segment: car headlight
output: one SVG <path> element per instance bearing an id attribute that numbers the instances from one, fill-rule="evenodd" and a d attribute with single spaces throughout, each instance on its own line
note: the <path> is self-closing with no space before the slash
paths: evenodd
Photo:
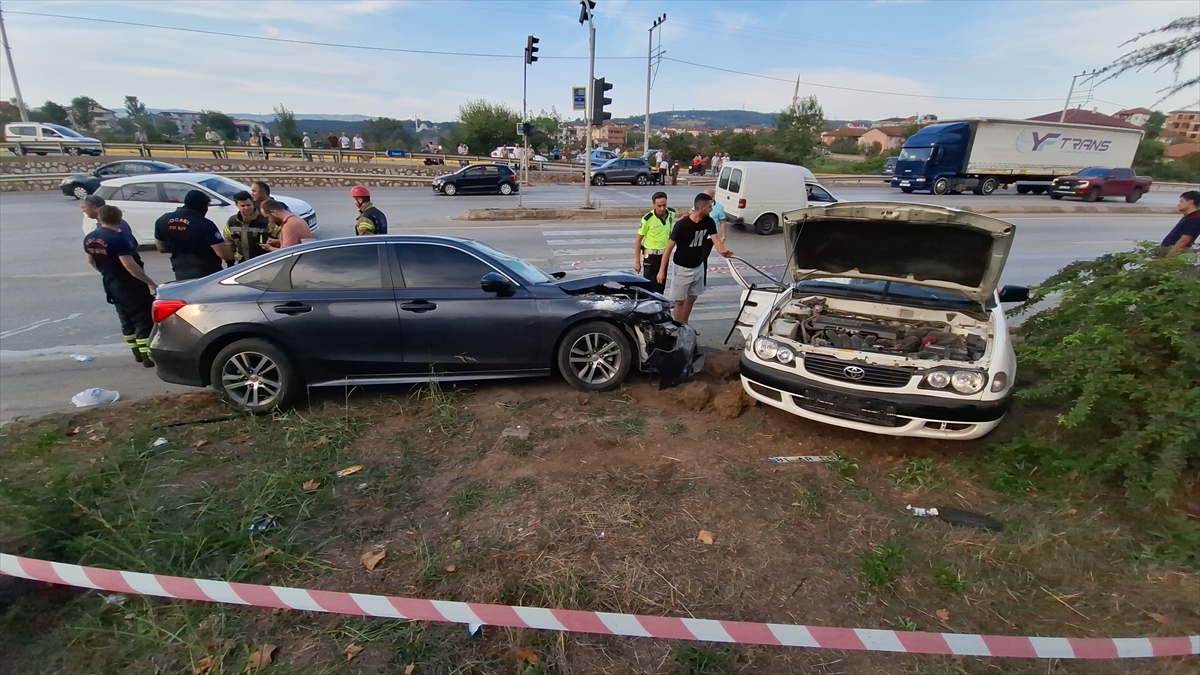
<path id="1" fill-rule="evenodd" d="M 921 177 L 920 177 L 915 180 L 918 182 L 925 182 L 925 178 Z"/>
<path id="2" fill-rule="evenodd" d="M 1007 385 L 1007 375 L 1003 372 L 998 372 L 994 375 L 990 389 L 992 393 L 1003 391 Z"/>
<path id="3" fill-rule="evenodd" d="M 982 390 L 985 384 L 986 380 L 983 374 L 977 371 L 955 371 L 951 377 L 951 384 L 956 391 L 966 394 L 973 394 Z"/>
<path id="4" fill-rule="evenodd" d="M 789 364 L 793 362 L 795 358 L 794 352 L 790 349 L 784 346 L 779 346 L 777 350 L 776 358 L 780 363 Z"/>
<path id="5" fill-rule="evenodd" d="M 60 183 L 60 187 L 68 185 L 72 183 L 72 182 L 70 178 L 64 178 Z"/>
<path id="6" fill-rule="evenodd" d="M 945 371 L 936 370 L 927 374 L 925 380 L 928 385 L 936 389 L 942 389 L 948 386 L 951 382 L 951 374 Z"/>
<path id="7" fill-rule="evenodd" d="M 652 300 L 638 302 L 634 310 L 635 313 L 649 315 L 655 315 L 664 311 L 665 307 L 661 302 Z"/>
<path id="8" fill-rule="evenodd" d="M 778 353 L 779 345 L 772 340 L 765 338 L 760 338 L 754 342 L 754 350 L 756 355 L 760 358 L 766 360 L 774 359 Z"/>
<path id="9" fill-rule="evenodd" d="M 1088 181 L 1082 181 L 1076 186 L 1081 188 L 1085 187 L 1088 187 L 1091 183 Z"/>

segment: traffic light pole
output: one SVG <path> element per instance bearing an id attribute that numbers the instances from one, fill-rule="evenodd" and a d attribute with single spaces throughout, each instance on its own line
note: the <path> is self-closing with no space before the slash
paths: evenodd
<path id="1" fill-rule="evenodd" d="M 590 191 L 592 176 L 591 156 L 593 140 L 592 125 L 593 120 L 591 118 L 593 102 L 596 94 L 595 89 L 594 67 L 595 53 L 595 30 L 590 10 L 588 16 L 589 38 L 589 68 L 587 105 L 585 114 L 586 136 L 587 137 L 584 156 L 585 172 L 584 197 L 583 208 L 591 208 Z"/>
<path id="2" fill-rule="evenodd" d="M 523 208 L 523 196 L 524 190 L 528 183 L 528 127 L 522 135 L 524 146 L 524 150 L 522 156 L 520 187 L 518 190 L 518 208 Z M 529 59 L 527 55 L 523 69 L 523 102 L 522 123 L 527 125 L 528 121 L 527 100 L 527 83 Z"/>

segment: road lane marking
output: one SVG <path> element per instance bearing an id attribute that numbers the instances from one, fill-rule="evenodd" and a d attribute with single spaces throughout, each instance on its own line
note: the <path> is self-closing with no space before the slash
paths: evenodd
<path id="1" fill-rule="evenodd" d="M 92 277 L 98 274 L 94 271 L 90 272 L 59 273 L 41 274 L 34 274 L 0 275 L 0 278 L 7 279 L 50 279 L 59 278 L 82 277 Z"/>
<path id="2" fill-rule="evenodd" d="M 0 333 L 0 338 L 5 338 L 33 330 L 43 326 L 75 319 L 82 315 L 79 313 L 74 313 L 66 317 L 58 319 L 46 319 Z"/>
<path id="3" fill-rule="evenodd" d="M 547 240 L 546 243 L 552 246 L 576 245 L 615 244 L 620 244 L 627 243 L 627 239 L 623 238 L 598 238 L 596 239 L 557 239 Z"/>
<path id="4" fill-rule="evenodd" d="M 560 236 L 584 236 L 607 235 L 629 235 L 631 231 L 636 232 L 634 228 L 627 228 L 623 229 L 599 229 L 577 230 L 551 230 L 543 231 L 543 235 L 547 237 Z"/>
<path id="5" fill-rule="evenodd" d="M 129 355 L 129 347 L 125 342 L 99 345 L 70 345 L 24 350 L 0 350 L 0 362 L 9 362 L 58 358 L 73 354 L 83 354 L 95 357 Z"/>
<path id="6" fill-rule="evenodd" d="M 629 249 L 622 248 L 618 249 L 585 248 L 583 249 L 552 249 L 552 253 L 556 256 L 571 256 L 594 255 L 613 255 L 630 253 Z"/>

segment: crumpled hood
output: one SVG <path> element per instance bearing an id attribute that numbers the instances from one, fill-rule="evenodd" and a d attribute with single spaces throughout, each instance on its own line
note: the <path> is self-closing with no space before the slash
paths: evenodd
<path id="1" fill-rule="evenodd" d="M 640 275 L 623 271 L 611 271 L 611 272 L 571 274 L 560 280 L 555 280 L 554 284 L 569 294 L 583 293 L 595 289 L 603 288 L 607 284 L 614 284 L 620 286 L 633 286 L 647 290 L 652 290 L 653 283 Z"/>
<path id="2" fill-rule="evenodd" d="M 793 281 L 814 277 L 835 277 L 890 280 L 949 290 L 985 305 L 995 291 L 1011 248 L 1016 226 L 994 218 L 940 206 L 891 202 L 844 202 L 795 210 L 783 214 L 784 233 L 789 260 L 788 271 Z"/>

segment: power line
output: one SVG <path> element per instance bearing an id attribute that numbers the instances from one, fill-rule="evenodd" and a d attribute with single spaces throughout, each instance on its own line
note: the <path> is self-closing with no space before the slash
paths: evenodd
<path id="1" fill-rule="evenodd" d="M 930 99 L 955 100 L 982 101 L 1025 102 L 1057 101 L 1059 99 L 1035 98 L 996 98 L 941 96 L 882 91 L 814 83 L 805 81 L 802 85 L 829 89 L 886 95 L 912 97 Z M 735 70 L 691 62 L 664 56 L 662 60 L 670 61 L 701 68 L 792 84 L 792 81 L 787 79 Z"/>

